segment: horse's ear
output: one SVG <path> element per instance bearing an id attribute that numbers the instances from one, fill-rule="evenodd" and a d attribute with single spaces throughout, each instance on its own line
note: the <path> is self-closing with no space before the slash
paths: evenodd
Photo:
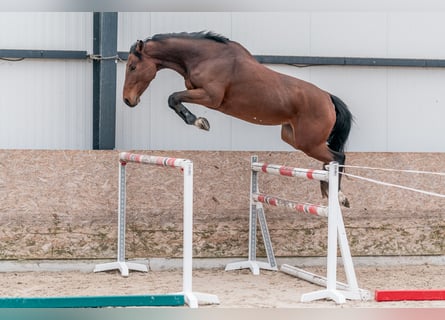
<path id="1" fill-rule="evenodd" d="M 136 51 L 136 52 L 141 53 L 143 51 L 144 45 L 144 41 L 140 40 L 137 40 Z"/>

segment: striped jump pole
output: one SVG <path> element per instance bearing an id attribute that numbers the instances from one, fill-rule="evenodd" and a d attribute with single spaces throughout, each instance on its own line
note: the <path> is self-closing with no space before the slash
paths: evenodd
<path id="1" fill-rule="evenodd" d="M 248 260 L 244 261 L 231 263 L 226 266 L 226 270 L 249 268 L 255 276 L 260 273 L 260 269 L 277 270 L 277 265 L 272 246 L 264 212 L 263 204 L 284 207 L 304 213 L 328 218 L 327 276 L 323 277 L 289 265 L 283 265 L 281 271 L 322 286 L 326 286 L 326 289 L 313 292 L 302 295 L 301 301 L 305 302 L 323 299 L 330 299 L 338 303 L 344 303 L 346 299 L 357 300 L 366 300 L 370 298 L 370 293 L 358 287 L 338 198 L 338 188 L 339 174 L 338 163 L 330 162 L 328 171 L 297 168 L 259 162 L 257 156 L 252 156 L 251 161 L 250 217 L 249 222 L 249 247 Z M 284 199 L 259 192 L 258 181 L 258 173 L 262 173 L 281 176 L 329 182 L 329 195 L 328 206 L 321 206 Z M 256 240 L 257 219 L 259 222 L 267 256 L 267 262 L 258 261 L 256 257 L 257 238 Z M 337 249 L 339 245 L 347 280 L 347 284 L 336 281 L 337 273 Z"/>
<path id="2" fill-rule="evenodd" d="M 207 294 L 192 292 L 192 266 L 193 210 L 193 165 L 192 161 L 185 159 L 136 154 L 125 152 L 119 153 L 119 186 L 118 209 L 118 248 L 117 261 L 115 262 L 100 264 L 95 266 L 94 272 L 96 272 L 119 269 L 123 277 L 128 275 L 130 270 L 134 270 L 147 272 L 148 270 L 145 265 L 127 262 L 125 259 L 126 199 L 126 167 L 127 163 L 133 163 L 158 166 L 162 167 L 179 168 L 183 171 L 183 225 L 183 292 L 186 302 L 190 307 L 194 308 L 198 307 L 199 302 L 210 304 L 219 304 L 218 296 Z"/>
<path id="3" fill-rule="evenodd" d="M 252 159 L 251 167 L 252 171 L 265 173 L 275 175 L 301 178 L 311 180 L 326 181 L 326 183 L 329 179 L 327 171 L 323 170 L 318 170 L 297 168 L 284 166 L 280 165 L 263 163 L 259 162 L 255 162 L 254 163 Z"/>
<path id="4" fill-rule="evenodd" d="M 274 206 L 286 207 L 290 209 L 295 210 L 302 213 L 311 214 L 319 216 L 328 217 L 328 207 L 324 206 L 316 205 L 305 203 L 301 203 L 289 200 L 267 195 L 266 194 L 254 193 L 252 196 L 253 200 L 259 202 L 267 204 Z"/>

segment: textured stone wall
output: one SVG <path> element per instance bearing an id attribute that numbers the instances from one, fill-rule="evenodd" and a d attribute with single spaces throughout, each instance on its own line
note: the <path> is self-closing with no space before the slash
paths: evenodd
<path id="1" fill-rule="evenodd" d="M 117 217 L 118 151 L 0 150 L 0 259 L 75 259 L 112 258 L 116 257 Z M 257 153 L 260 161 L 304 168 L 320 168 L 320 163 L 299 152 L 256 152 L 134 151 L 139 153 L 192 159 L 194 166 L 194 257 L 235 257 L 247 255 L 249 193 L 250 175 L 250 156 Z M 382 186 L 346 177 L 343 181 L 343 190 L 350 200 L 352 208 L 342 210 L 353 255 L 445 255 L 445 199 Z M 180 257 L 182 252 L 182 173 L 177 169 L 127 164 L 127 246 L 126 254 L 127 258 Z M 266 207 L 266 215 L 276 256 L 325 256 L 327 220 L 276 207 Z M 349 153 L 347 160 L 351 165 L 436 171 L 445 171 L 445 154 L 433 153 Z M 321 199 L 318 183 L 293 178 L 260 175 L 260 191 L 285 198 L 325 205 L 327 199 Z M 389 182 L 445 194 L 445 177 L 391 172 L 376 172 L 350 168 L 347 172 Z M 264 256 L 264 250 L 260 247 L 259 254 Z"/>

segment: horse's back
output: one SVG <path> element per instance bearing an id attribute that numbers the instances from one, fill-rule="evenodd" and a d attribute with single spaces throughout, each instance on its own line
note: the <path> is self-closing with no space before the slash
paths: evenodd
<path id="1" fill-rule="evenodd" d="M 249 115 L 249 121 L 254 123 L 274 125 L 281 124 L 289 119 L 305 113 L 317 115 L 323 117 L 322 113 L 330 113 L 332 106 L 328 93 L 313 84 L 303 80 L 275 71 L 260 63 L 253 56 L 242 53 L 235 59 L 230 78 L 230 83 L 227 87 L 225 103 L 230 105 L 238 110 L 233 110 L 231 114 L 237 116 Z M 230 114 L 230 110 L 220 110 Z M 262 116 L 261 121 L 257 121 L 258 116 Z M 258 114 L 255 120 L 253 114 Z"/>
<path id="2" fill-rule="evenodd" d="M 327 93 L 309 82 L 284 74 L 275 71 L 263 64 L 259 63 L 249 51 L 237 42 L 231 41 L 225 43 L 214 43 L 206 48 L 209 59 L 202 59 L 191 75 L 190 81 L 194 87 L 203 87 L 209 94 L 220 97 L 221 103 L 216 109 L 227 114 L 255 124 L 270 125 L 277 125 L 288 123 L 297 117 L 313 122 L 317 118 L 327 119 L 332 117 L 332 103 Z"/>

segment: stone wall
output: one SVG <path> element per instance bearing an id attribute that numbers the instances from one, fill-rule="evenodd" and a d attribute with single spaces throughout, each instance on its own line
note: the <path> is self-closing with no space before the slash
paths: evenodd
<path id="1" fill-rule="evenodd" d="M 116 257 L 117 217 L 118 151 L 0 150 L 0 259 L 107 259 Z M 250 166 L 250 156 L 257 153 L 260 161 L 304 168 L 320 168 L 320 163 L 298 152 L 230 152 L 174 151 L 134 151 L 139 153 L 191 159 L 194 164 L 194 257 L 238 257 L 247 255 Z M 343 190 L 351 202 L 351 208 L 342 210 L 353 255 L 441 255 L 445 253 L 445 199 L 379 185 L 350 178 L 343 178 Z M 130 164 L 127 167 L 127 258 L 170 257 L 182 257 L 182 173 L 177 169 Z M 265 207 L 266 215 L 276 256 L 324 256 L 326 252 L 326 236 L 327 220 L 275 207 Z M 435 153 L 348 153 L 347 160 L 350 165 L 437 171 L 445 171 L 445 154 Z M 318 204 L 325 204 L 327 199 L 321 199 L 318 183 L 292 178 L 260 175 L 260 190 L 273 195 Z M 445 194 L 445 177 L 354 169 L 348 168 L 347 172 L 402 185 Z M 260 247 L 258 254 L 264 256 L 264 250 Z"/>

